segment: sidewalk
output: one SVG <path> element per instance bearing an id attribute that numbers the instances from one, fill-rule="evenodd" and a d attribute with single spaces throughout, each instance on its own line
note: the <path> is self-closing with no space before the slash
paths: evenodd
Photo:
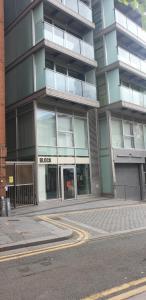
<path id="1" fill-rule="evenodd" d="M 57 200 L 45 201 L 36 206 L 31 206 L 23 207 L 12 210 L 11 217 L 7 218 L 0 218 L 0 252 L 8 250 L 43 244 L 69 239 L 73 234 L 72 230 L 53 225 L 41 220 L 38 216 L 57 213 L 67 213 L 67 215 L 62 216 L 62 220 L 73 223 L 84 228 L 90 232 L 94 238 L 94 236 L 99 237 L 104 235 L 109 236 L 107 235 L 123 232 L 140 228 L 146 228 L 146 221 L 145 217 L 146 213 L 146 204 L 142 202 L 100 198 L 101 199 L 83 199 L 77 200 L 67 200 L 63 202 Z"/>
<path id="2" fill-rule="evenodd" d="M 32 216 L 44 214 L 49 214 L 65 212 L 74 211 L 85 210 L 99 208 L 117 207 L 118 206 L 133 205 L 138 204 L 140 205 L 146 202 L 129 200 L 123 200 L 104 198 L 90 198 L 85 197 L 87 198 L 77 199 L 73 199 L 61 201 L 62 200 L 47 200 L 39 203 L 39 205 L 35 206 L 30 206 L 22 207 L 12 210 L 12 216 Z"/>
<path id="3" fill-rule="evenodd" d="M 146 300 L 146 293 L 141 293 L 143 294 L 140 294 L 136 296 L 130 297 L 129 300 Z"/>
<path id="4" fill-rule="evenodd" d="M 72 235 L 72 230 L 68 229 L 63 229 L 59 227 L 40 220 L 39 218 L 24 217 L 18 218 L 10 217 L 8 218 L 0 218 L 0 252 L 15 249 L 31 246 L 50 243 L 65 240 L 71 237 Z"/>

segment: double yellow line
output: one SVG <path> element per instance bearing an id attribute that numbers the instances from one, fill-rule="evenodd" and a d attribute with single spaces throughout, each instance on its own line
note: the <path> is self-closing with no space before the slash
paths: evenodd
<path id="1" fill-rule="evenodd" d="M 42 216 L 44 217 L 39 217 L 40 220 L 43 221 L 50 223 L 63 228 L 66 229 L 71 229 L 77 236 L 78 237 L 71 242 L 65 242 L 61 243 L 58 245 L 54 245 L 49 247 L 45 247 L 37 249 L 29 250 L 30 251 L 21 252 L 13 254 L 9 254 L 4 256 L 0 256 L 0 263 L 9 261 L 16 260 L 23 258 L 34 256 L 46 253 L 62 250 L 64 249 L 76 247 L 81 245 L 87 241 L 88 239 L 88 233 L 85 231 L 69 224 L 68 224 L 54 220 L 53 220 L 46 216 Z"/>
<path id="2" fill-rule="evenodd" d="M 143 278 L 133 281 L 126 283 L 120 286 L 116 286 L 116 287 L 98 293 L 82 299 L 83 300 L 95 300 L 102 299 L 106 297 L 107 300 L 122 300 L 129 299 L 130 297 L 138 295 L 144 292 L 146 292 L 146 277 L 143 277 Z M 114 295 L 114 294 L 118 293 L 121 292 L 119 295 Z M 137 286 L 139 286 L 141 287 L 137 287 Z M 142 286 L 140 286 L 141 284 Z M 135 288 L 136 287 L 138 288 Z"/>

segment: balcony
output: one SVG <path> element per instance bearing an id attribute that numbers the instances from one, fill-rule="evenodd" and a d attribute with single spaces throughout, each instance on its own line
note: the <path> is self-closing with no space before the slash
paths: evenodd
<path id="1" fill-rule="evenodd" d="M 80 39 L 53 25 L 45 22 L 44 27 L 44 36 L 46 40 L 53 42 L 60 46 L 65 48 L 78 54 L 82 55 L 87 58 L 90 59 L 94 60 L 94 50 L 93 46 L 84 41 Z"/>
<path id="2" fill-rule="evenodd" d="M 61 73 L 54 71 L 50 69 L 46 69 L 46 87 L 52 89 L 62 92 L 63 92 L 75 95 L 73 96 L 78 96 L 82 97 L 96 101 L 97 100 L 96 93 L 96 86 L 72 77 L 70 77 Z"/>
<path id="3" fill-rule="evenodd" d="M 146 31 L 145 31 L 139 26 L 131 20 L 128 18 L 123 14 L 117 10 L 115 10 L 115 14 L 116 22 L 125 29 L 131 34 L 133 34 L 137 39 L 138 40 L 146 45 Z"/>
<path id="4" fill-rule="evenodd" d="M 121 85 L 120 88 L 120 99 L 123 101 L 131 103 L 137 105 L 141 106 L 146 108 L 146 93 L 140 92 L 136 90 L 129 88 L 125 86 Z"/>
<path id="5" fill-rule="evenodd" d="M 86 4 L 79 0 L 72 0 L 74 1 L 68 0 L 56 0 L 69 8 L 83 17 L 87 19 L 92 22 L 92 11 Z"/>
<path id="6" fill-rule="evenodd" d="M 118 59 L 123 62 L 132 67 L 138 71 L 142 72 L 142 73 L 146 74 L 146 63 L 145 61 L 141 59 L 124 49 L 120 47 L 118 47 Z"/>

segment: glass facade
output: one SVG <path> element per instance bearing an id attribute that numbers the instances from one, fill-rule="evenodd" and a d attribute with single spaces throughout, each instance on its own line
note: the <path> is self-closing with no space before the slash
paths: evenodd
<path id="1" fill-rule="evenodd" d="M 39 165 L 38 170 L 38 177 L 39 197 L 40 201 L 45 200 L 60 198 L 64 199 L 62 200 L 68 199 L 75 198 L 81 195 L 86 195 L 91 193 L 90 176 L 90 169 L 89 164 L 66 165 L 58 165 L 56 164 L 52 165 L 45 164 L 43 165 Z"/>
<path id="2" fill-rule="evenodd" d="M 89 155 L 88 150 L 88 135 L 87 122 L 87 118 L 77 117 L 79 116 L 70 115 L 54 112 L 49 111 L 38 107 L 37 112 L 37 137 L 38 153 L 39 155 L 64 156 L 82 156 L 84 157 Z"/>
<path id="3" fill-rule="evenodd" d="M 46 86 L 47 88 L 51 88 L 56 90 L 69 93 L 75 95 L 91 99 L 91 101 L 93 100 L 97 100 L 96 90 L 96 86 L 95 85 L 79 79 L 75 78 L 72 77 L 60 72 L 57 72 L 48 68 L 46 68 Z"/>
<path id="4" fill-rule="evenodd" d="M 78 195 L 90 194 L 91 193 L 90 180 L 90 174 L 89 165 L 77 165 L 76 169 L 77 173 L 77 191 Z"/>
<path id="5" fill-rule="evenodd" d="M 67 32 L 52 24 L 45 22 L 44 27 L 44 31 L 45 39 L 56 43 L 57 44 L 70 50 L 80 54 L 88 58 L 93 59 L 94 59 L 94 47 L 85 41 Z"/>
<path id="6" fill-rule="evenodd" d="M 122 148 L 129 149 L 133 148 L 138 149 L 146 149 L 146 125 L 143 124 L 130 121 L 113 118 L 112 121 L 112 146 L 115 148 Z"/>
<path id="7" fill-rule="evenodd" d="M 45 168 L 45 175 L 46 191 L 46 198 L 49 199 L 57 198 L 57 193 L 58 177 L 58 170 L 56 165 L 46 165 Z"/>
<path id="8" fill-rule="evenodd" d="M 45 146 L 56 146 L 56 120 L 55 113 L 46 110 L 40 109 L 37 112 L 37 139 L 40 145 Z"/>

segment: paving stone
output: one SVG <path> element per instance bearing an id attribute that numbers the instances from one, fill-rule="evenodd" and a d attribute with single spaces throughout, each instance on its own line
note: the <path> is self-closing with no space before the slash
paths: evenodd
<path id="1" fill-rule="evenodd" d="M 129 300 L 146 300 L 146 293 L 142 293 L 142 294 L 137 295 L 129 298 Z"/>
<path id="2" fill-rule="evenodd" d="M 65 218 L 72 221 L 79 223 L 77 224 L 82 224 L 103 231 L 108 234 L 115 233 L 123 232 L 133 230 L 144 228 L 146 228 L 146 206 L 131 206 L 129 207 L 124 207 L 112 208 L 108 209 L 94 210 L 82 212 L 73 213 L 73 214 L 69 213 L 65 215 Z"/>

